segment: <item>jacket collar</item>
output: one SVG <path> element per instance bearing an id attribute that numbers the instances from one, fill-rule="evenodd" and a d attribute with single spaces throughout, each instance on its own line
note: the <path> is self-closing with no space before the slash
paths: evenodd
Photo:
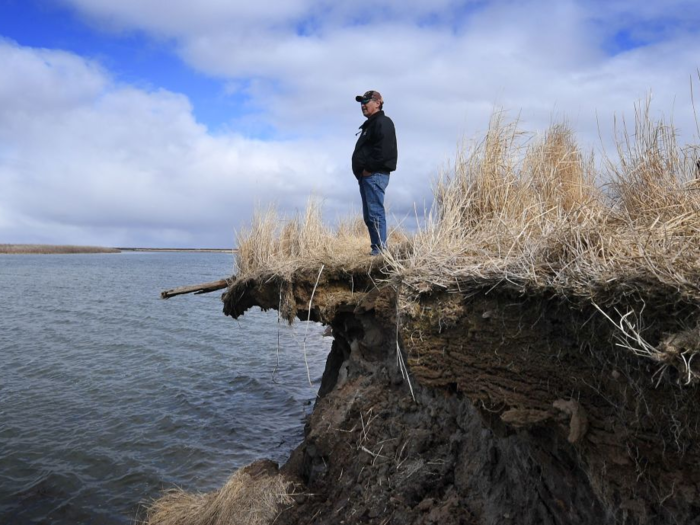
<path id="1" fill-rule="evenodd" d="M 359 126 L 360 129 L 364 129 L 366 127 L 374 120 L 379 116 L 383 116 L 384 114 L 384 110 L 380 110 L 374 114 L 368 118 L 367 118 L 365 122 L 363 122 L 361 126 Z"/>

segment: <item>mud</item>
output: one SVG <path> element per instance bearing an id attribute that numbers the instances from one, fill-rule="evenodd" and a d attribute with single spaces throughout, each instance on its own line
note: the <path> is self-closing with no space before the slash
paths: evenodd
<path id="1" fill-rule="evenodd" d="M 700 395 L 695 385 L 686 385 L 676 370 L 639 357 L 620 347 L 613 325 L 589 303 L 553 293 L 523 294 L 503 286 L 463 286 L 459 292 L 423 287 L 420 292 L 399 283 L 382 281 L 379 272 L 325 271 L 316 285 L 318 272 L 298 273 L 292 279 L 266 278 L 235 282 L 224 296 L 224 313 L 237 318 L 253 305 L 280 310 L 286 318 L 312 319 L 330 325 L 334 341 L 314 410 L 306 425 L 304 440 L 280 471 L 296 482 L 295 504 L 278 515 L 275 524 L 497 524 L 613 524 L 700 523 L 700 453 L 697 443 L 700 431 Z M 666 344 L 698 322 L 698 304 L 674 300 L 654 289 L 654 298 L 634 292 L 608 305 L 609 311 L 643 310 L 648 320 L 643 337 L 653 344 Z M 402 375 L 399 354 L 409 373 Z"/>

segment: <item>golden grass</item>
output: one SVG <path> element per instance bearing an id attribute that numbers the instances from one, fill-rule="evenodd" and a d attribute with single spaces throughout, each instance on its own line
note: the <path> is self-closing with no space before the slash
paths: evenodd
<path id="1" fill-rule="evenodd" d="M 676 145 L 672 129 L 662 123 L 638 125 L 632 140 L 628 134 L 620 150 L 620 161 L 616 164 L 608 159 L 605 165 L 609 171 L 596 178 L 611 181 L 604 185 L 597 185 L 593 159 L 582 154 L 566 125 L 556 125 L 522 154 L 522 145 L 511 139 L 515 133 L 495 118 L 485 140 L 460 159 L 451 173 L 443 174 L 436 187 L 436 203 L 423 229 L 416 234 L 409 257 L 387 257 L 393 272 L 415 283 L 422 281 L 452 289 L 458 282 L 500 280 L 526 289 L 549 288 L 566 295 L 593 297 L 601 284 L 616 280 L 644 276 L 700 297 L 697 279 L 700 269 L 700 193 L 693 185 L 688 168 L 693 164 Z M 489 196 L 481 189 L 489 188 Z"/>
<path id="2" fill-rule="evenodd" d="M 538 139 L 518 131 L 518 122 L 506 123 L 501 112 L 495 112 L 484 139 L 459 151 L 453 166 L 441 173 L 434 185 L 434 203 L 422 226 L 413 236 L 396 231 L 383 258 L 386 275 L 398 277 L 411 287 L 437 286 L 452 289 L 468 283 L 501 282 L 524 289 L 548 289 L 564 295 L 595 298 L 600 288 L 616 281 L 635 279 L 661 283 L 700 300 L 700 186 L 691 147 L 678 147 L 672 126 L 650 120 L 648 106 L 636 110 L 634 130 L 618 129 L 618 158 L 605 158 L 596 165 L 592 155 L 582 152 L 567 124 L 555 124 Z M 272 209 L 255 216 L 251 229 L 239 234 L 238 277 L 264 273 L 291 274 L 295 269 L 362 263 L 368 248 L 368 235 L 361 220 L 350 221 L 333 230 L 323 225 L 319 204 L 312 202 L 304 216 L 281 222 Z"/>
<path id="3" fill-rule="evenodd" d="M 119 253 L 120 250 L 113 248 L 109 248 L 90 246 L 58 245 L 16 244 L 0 244 L 0 254 L 70 254 L 93 253 Z"/>
<path id="4" fill-rule="evenodd" d="M 249 466 L 234 473 L 224 486 L 216 492 L 201 494 L 191 494 L 179 489 L 168 491 L 162 497 L 151 504 L 147 510 L 144 525 L 270 525 L 280 511 L 280 506 L 291 504 L 292 498 L 287 494 L 291 484 L 277 474 L 261 473 L 251 474 Z"/>
<path id="5" fill-rule="evenodd" d="M 681 149 L 677 144 L 674 129 L 662 122 L 654 124 L 649 115 L 650 110 L 648 105 L 637 108 L 633 135 L 631 135 L 623 121 L 622 131 L 618 132 L 618 154 L 620 161 L 616 164 L 608 163 L 616 208 L 621 209 L 629 219 L 646 224 L 659 220 L 674 222 L 677 218 L 690 212 L 697 214 L 698 197 L 697 192 L 689 189 L 697 177 L 694 153 L 688 154 L 693 148 Z"/>
<path id="6" fill-rule="evenodd" d="M 370 249 L 366 226 L 361 218 L 354 217 L 341 221 L 336 228 L 332 229 L 324 224 L 319 200 L 310 199 L 304 215 L 285 220 L 279 217 L 273 206 L 255 213 L 250 227 L 237 233 L 236 265 L 239 276 L 249 276 L 261 272 L 270 272 L 282 275 L 288 275 L 300 268 L 317 267 L 323 264 L 335 266 L 354 265 L 365 259 Z M 401 238 L 394 236 L 394 241 Z"/>

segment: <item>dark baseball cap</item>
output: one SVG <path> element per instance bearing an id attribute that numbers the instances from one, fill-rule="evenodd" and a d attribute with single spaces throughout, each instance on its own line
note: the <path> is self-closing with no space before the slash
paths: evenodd
<path id="1" fill-rule="evenodd" d="M 379 103 L 383 103 L 383 99 L 381 95 L 378 91 L 370 90 L 361 95 L 355 96 L 355 101 L 365 103 L 371 101 L 369 100 L 374 100 Z"/>

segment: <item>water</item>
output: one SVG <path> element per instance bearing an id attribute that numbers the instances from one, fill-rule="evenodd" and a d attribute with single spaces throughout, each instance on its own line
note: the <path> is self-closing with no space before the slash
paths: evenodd
<path id="1" fill-rule="evenodd" d="M 223 315 L 219 292 L 160 300 L 159 291 L 177 286 L 215 280 L 232 274 L 232 255 L 219 253 L 126 253 L 90 255 L 42 255 L 0 256 L 0 524 L 51 523 L 132 524 L 142 503 L 157 496 L 163 489 L 178 486 L 190 491 L 209 491 L 220 487 L 236 468 L 265 457 L 282 462 L 302 438 L 303 420 L 318 389 L 331 339 L 322 337 L 323 328 L 313 323 L 278 324 L 276 312 L 249 311 L 237 322 Z M 313 386 L 309 386 L 302 351 L 304 336 Z"/>

